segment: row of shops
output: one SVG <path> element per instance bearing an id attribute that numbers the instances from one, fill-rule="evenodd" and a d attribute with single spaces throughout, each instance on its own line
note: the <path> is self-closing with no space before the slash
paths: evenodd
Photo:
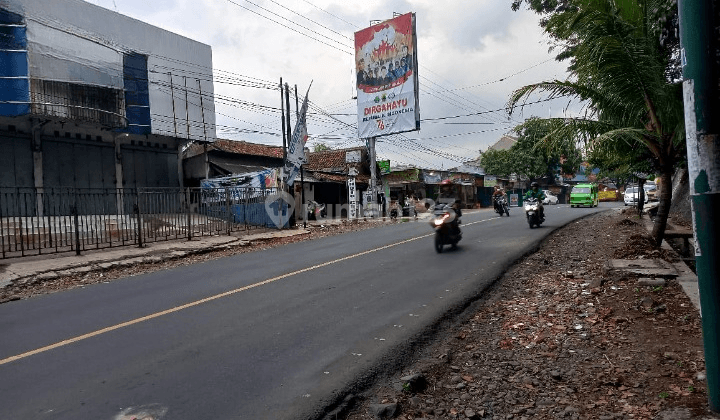
<path id="1" fill-rule="evenodd" d="M 433 170 L 414 167 L 400 167 L 390 168 L 388 164 L 378 166 L 375 192 L 370 193 L 371 173 L 366 147 L 321 151 L 308 154 L 308 161 L 303 167 L 302 179 L 296 179 L 291 192 L 295 199 L 295 209 L 304 208 L 313 202 L 323 204 L 327 210 L 327 217 L 360 217 L 386 214 L 394 206 L 403 207 L 412 202 L 419 212 L 434 202 L 452 202 L 459 199 L 463 208 L 492 207 L 491 197 L 495 184 L 520 195 L 526 191 L 526 182 L 485 175 L 480 167 L 464 165 L 453 170 Z M 238 187 L 261 188 L 277 188 L 281 177 L 282 153 L 281 148 L 238 142 L 218 141 L 203 150 L 198 147 L 197 152 L 185 156 L 185 173 L 191 175 L 186 181 L 186 185 L 200 184 L 204 186 L 231 185 Z M 307 213 L 296 211 L 296 219 L 302 219 Z M 377 210 L 373 212 L 366 211 L 374 206 Z"/>

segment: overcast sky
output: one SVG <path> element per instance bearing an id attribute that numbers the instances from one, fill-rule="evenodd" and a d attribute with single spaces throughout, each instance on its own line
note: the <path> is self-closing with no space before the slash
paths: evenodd
<path id="1" fill-rule="evenodd" d="M 316 106 L 308 116 L 310 147 L 320 141 L 331 147 L 350 147 L 364 144 L 357 137 L 356 105 L 354 87 L 353 34 L 376 21 L 391 19 L 393 14 L 416 13 L 420 91 L 421 130 L 378 139 L 377 157 L 390 159 L 392 165 L 409 164 L 432 168 L 450 168 L 474 158 L 525 118 L 535 115 L 544 117 L 563 115 L 567 102 L 559 100 L 531 106 L 509 118 L 503 109 L 511 92 L 526 84 L 552 79 L 566 79 L 565 64 L 554 61 L 547 39 L 539 28 L 537 15 L 527 10 L 511 12 L 509 0 L 388 0 L 382 1 L 292 0 L 88 0 L 93 3 L 209 45 L 212 49 L 214 75 L 232 75 L 231 81 L 246 84 L 251 79 L 278 85 L 280 77 L 304 95 L 311 81 L 310 100 Z M 255 104 L 250 106 L 215 102 L 219 137 L 281 146 L 279 113 L 262 107 L 280 108 L 279 91 L 221 83 L 216 78 L 215 93 Z M 334 117 L 319 115 L 319 109 Z"/>

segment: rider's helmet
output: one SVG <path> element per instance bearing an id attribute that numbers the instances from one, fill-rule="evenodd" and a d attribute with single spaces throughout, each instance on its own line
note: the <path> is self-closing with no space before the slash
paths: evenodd
<path id="1" fill-rule="evenodd" d="M 540 185 L 536 182 L 532 182 L 531 184 L 531 188 L 538 188 L 539 186 Z"/>

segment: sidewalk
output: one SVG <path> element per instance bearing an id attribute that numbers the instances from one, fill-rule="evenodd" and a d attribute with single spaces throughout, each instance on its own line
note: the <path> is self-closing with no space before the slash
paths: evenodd
<path id="1" fill-rule="evenodd" d="M 192 241 L 180 240 L 153 242 L 142 248 L 135 246 L 128 246 L 87 251 L 78 256 L 73 253 L 52 254 L 24 257 L 0 261 L 0 289 L 14 282 L 24 283 L 29 280 L 52 280 L 59 277 L 90 272 L 100 270 L 130 266 L 141 263 L 155 263 L 168 260 L 183 258 L 189 255 L 230 248 L 236 246 L 248 245 L 251 241 L 299 235 L 310 233 L 307 229 L 291 229 L 249 234 L 238 236 L 210 236 L 194 238 Z"/>

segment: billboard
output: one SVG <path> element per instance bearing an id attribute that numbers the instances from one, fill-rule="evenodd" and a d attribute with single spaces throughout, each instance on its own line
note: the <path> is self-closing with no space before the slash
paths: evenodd
<path id="1" fill-rule="evenodd" d="M 360 138 L 366 138 L 416 130 L 420 130 L 419 101 L 419 84 L 417 70 L 417 41 L 414 13 L 407 13 L 362 30 L 355 33 L 355 55 L 357 82 L 358 126 L 358 134 Z"/>

